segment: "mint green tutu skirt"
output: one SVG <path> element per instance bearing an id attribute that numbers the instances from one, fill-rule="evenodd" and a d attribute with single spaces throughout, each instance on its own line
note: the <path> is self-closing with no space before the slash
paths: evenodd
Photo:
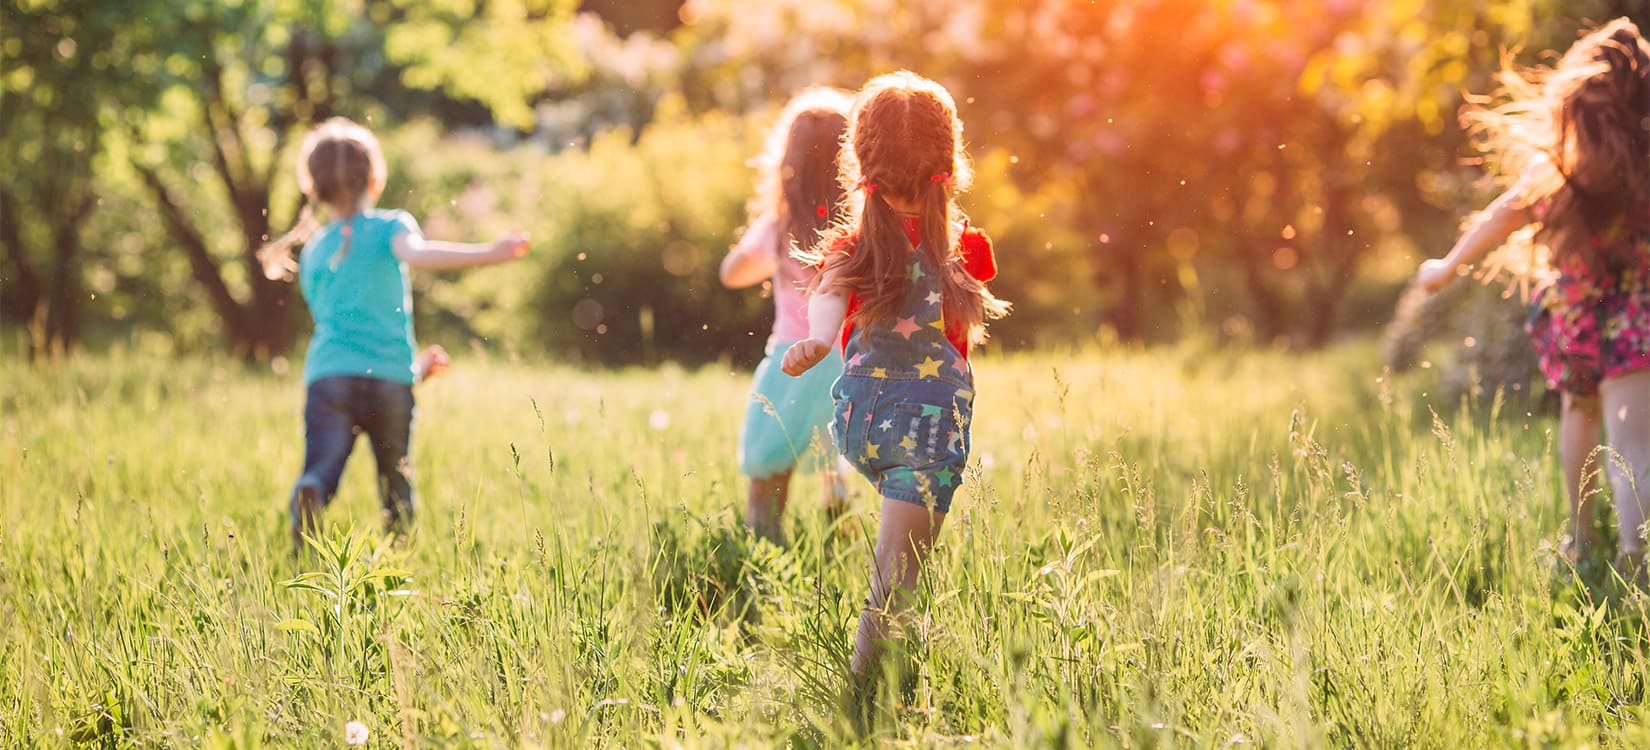
<path id="1" fill-rule="evenodd" d="M 746 476 L 758 478 L 796 470 L 812 472 L 828 466 L 834 451 L 828 429 L 833 413 L 831 387 L 843 371 L 843 360 L 834 346 L 827 358 L 799 377 L 788 376 L 779 368 L 783 354 L 793 342 L 779 342 L 768 347 L 767 354 L 757 367 L 742 429 L 738 452 L 741 471 Z"/>

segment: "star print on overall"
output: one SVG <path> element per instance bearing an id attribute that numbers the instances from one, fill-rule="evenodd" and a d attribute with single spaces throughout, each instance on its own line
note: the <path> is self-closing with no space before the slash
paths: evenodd
<path id="1" fill-rule="evenodd" d="M 874 483 L 882 496 L 917 503 L 944 513 L 961 482 L 969 450 L 968 428 L 973 404 L 972 374 L 966 359 L 947 336 L 940 280 L 942 272 L 927 255 L 919 251 L 913 252 L 909 287 L 896 313 L 889 320 L 858 323 L 844 345 L 845 370 L 832 392 L 839 405 L 832 429 L 838 450 Z"/>
<path id="2" fill-rule="evenodd" d="M 911 283 L 900 313 L 886 323 L 859 323 L 844 347 L 848 374 L 884 379 L 955 379 L 959 386 L 971 381 L 971 373 L 966 360 L 945 335 L 947 326 L 943 310 L 943 296 L 938 282 L 939 270 L 932 267 L 932 260 L 919 251 L 913 251 L 909 275 Z"/>

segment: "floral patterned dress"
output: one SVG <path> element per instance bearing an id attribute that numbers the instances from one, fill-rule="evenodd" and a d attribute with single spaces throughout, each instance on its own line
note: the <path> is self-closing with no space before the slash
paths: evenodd
<path id="1" fill-rule="evenodd" d="M 1627 242 L 1631 247 L 1629 262 L 1601 273 L 1589 268 L 1585 260 L 1572 254 L 1558 264 L 1556 278 L 1538 292 L 1526 328 L 1539 355 L 1540 367 L 1551 387 L 1582 397 L 1596 395 L 1600 381 L 1650 368 L 1650 230 L 1623 234 L 1618 238 L 1598 238 L 1595 242 Z"/>

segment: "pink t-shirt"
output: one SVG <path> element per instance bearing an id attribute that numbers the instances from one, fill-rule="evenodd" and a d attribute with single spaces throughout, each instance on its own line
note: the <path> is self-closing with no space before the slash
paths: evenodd
<path id="1" fill-rule="evenodd" d="M 800 340 L 807 337 L 806 301 L 803 290 L 813 271 L 790 257 L 788 252 L 781 253 L 777 239 L 778 227 L 777 217 L 770 213 L 765 213 L 754 220 L 734 248 L 733 253 L 754 256 L 767 256 L 773 258 L 775 269 L 772 279 L 772 293 L 775 309 L 775 318 L 768 344 L 774 346 Z"/>

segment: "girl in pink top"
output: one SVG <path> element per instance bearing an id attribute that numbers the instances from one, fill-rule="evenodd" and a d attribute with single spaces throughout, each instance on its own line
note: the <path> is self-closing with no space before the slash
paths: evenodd
<path id="1" fill-rule="evenodd" d="M 816 86 L 793 97 L 768 137 L 765 151 L 759 158 L 758 194 L 749 205 L 751 219 L 746 232 L 720 264 L 720 279 L 730 289 L 770 283 L 776 316 L 764 359 L 757 368 L 739 445 L 740 470 L 751 479 L 746 521 L 757 535 L 782 544 L 782 516 L 787 501 L 790 476 L 797 468 L 822 472 L 828 509 L 834 516 L 841 511 L 846 490 L 836 471 L 827 431 L 832 414 L 831 385 L 843 369 L 840 356 L 801 379 L 783 375 L 776 360 L 791 344 L 808 336 L 804 290 L 815 273 L 790 256 L 794 248 L 810 249 L 839 218 L 843 194 L 837 178 L 837 158 L 851 100 L 844 91 Z"/>

